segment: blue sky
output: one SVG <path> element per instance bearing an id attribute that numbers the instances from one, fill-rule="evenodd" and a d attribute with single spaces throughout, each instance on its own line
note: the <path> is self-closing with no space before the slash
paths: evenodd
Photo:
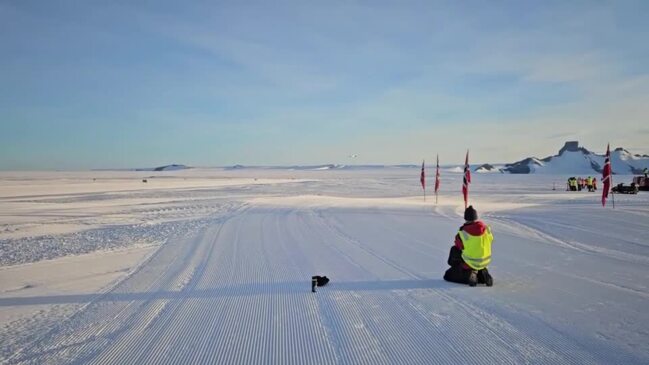
<path id="1" fill-rule="evenodd" d="M 465 149 L 471 148 L 473 162 L 508 162 L 532 155 L 543 157 L 556 152 L 566 140 L 578 140 L 588 148 L 602 152 L 607 142 L 641 154 L 649 151 L 649 1 L 629 1 L 418 1 L 318 2 L 300 1 L 254 2 L 152 2 L 0 1 L 0 169 L 75 169 L 153 166 L 174 162 L 200 166 L 240 164 L 272 165 L 332 163 L 416 163 L 423 158 L 432 161 L 438 152 L 445 163 L 461 163 Z"/>

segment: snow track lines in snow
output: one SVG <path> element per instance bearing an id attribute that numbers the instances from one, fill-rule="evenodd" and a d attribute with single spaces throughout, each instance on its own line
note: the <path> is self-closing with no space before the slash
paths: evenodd
<path id="1" fill-rule="evenodd" d="M 562 298 L 573 306 L 547 305 L 553 316 L 543 314 L 535 304 L 545 299 L 515 282 L 519 268 L 510 254 L 499 256 L 498 251 L 518 246 L 521 236 L 496 235 L 495 287 L 470 288 L 441 281 L 448 250 L 458 223 L 430 211 L 369 209 L 246 207 L 220 219 L 214 219 L 193 233 L 167 241 L 144 265 L 104 295 L 98 295 L 74 315 L 2 361 L 7 364 L 74 363 L 102 364 L 133 363 L 162 364 L 437 364 L 460 363 L 485 364 L 558 363 L 641 363 L 649 358 L 605 339 L 615 333 L 611 326 L 633 326 L 628 316 L 610 325 L 593 324 L 573 330 L 561 320 L 582 315 L 580 297 L 544 286 L 553 299 Z M 597 286 L 600 301 L 613 304 L 609 293 L 634 295 L 572 275 L 571 283 Z M 333 281 L 311 294 L 309 277 L 316 274 L 326 275 Z M 646 322 L 647 316 L 637 311 L 636 302 L 627 302 L 623 308 Z M 538 245 L 536 250 L 550 250 L 557 245 Z M 645 335 L 640 333 L 630 339 L 639 342 Z M 537 263 L 534 270 L 545 269 Z"/>

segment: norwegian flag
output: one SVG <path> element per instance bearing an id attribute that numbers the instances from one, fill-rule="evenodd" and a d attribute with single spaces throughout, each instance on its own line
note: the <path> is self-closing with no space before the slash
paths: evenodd
<path id="1" fill-rule="evenodd" d="M 435 184 L 434 188 L 436 195 L 438 191 L 440 186 L 440 179 L 439 160 L 439 156 L 437 155 L 436 173 L 435 178 Z"/>
<path id="2" fill-rule="evenodd" d="M 610 144 L 607 144 L 607 149 L 605 157 L 605 161 L 603 169 L 602 178 L 603 187 L 602 192 L 602 205 L 605 206 L 608 196 L 610 188 L 612 182 L 611 175 L 610 150 Z"/>
<path id="3" fill-rule="evenodd" d="M 468 161 L 469 157 L 469 152 L 467 149 L 467 152 L 465 160 L 464 173 L 462 191 L 464 197 L 465 209 L 467 208 L 468 202 L 469 185 L 471 182 L 471 178 L 469 165 Z"/>
<path id="4" fill-rule="evenodd" d="M 426 192 L 425 173 L 425 159 L 422 163 L 420 178 L 420 182 L 422 186 L 424 194 L 424 201 L 426 201 Z"/>
<path id="5" fill-rule="evenodd" d="M 423 161 L 422 164 L 420 177 L 420 181 L 423 189 L 425 190 L 426 185 L 425 184 L 425 161 Z"/>

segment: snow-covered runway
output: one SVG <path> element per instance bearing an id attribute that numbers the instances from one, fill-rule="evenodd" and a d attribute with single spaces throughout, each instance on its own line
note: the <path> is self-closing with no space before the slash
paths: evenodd
<path id="1" fill-rule="evenodd" d="M 293 364 L 464 363 L 485 364 L 555 363 L 640 364 L 649 362 L 649 312 L 646 305 L 649 298 L 649 245 L 645 239 L 649 223 L 646 206 L 630 203 L 611 214 L 585 199 L 561 199 L 550 204 L 554 196 L 538 197 L 521 193 L 498 206 L 497 189 L 488 194 L 490 183 L 503 177 L 483 177 L 483 205 L 482 216 L 495 232 L 493 272 L 496 286 L 475 288 L 447 283 L 441 279 L 452 238 L 461 222 L 457 204 L 449 203 L 455 192 L 449 192 L 438 207 L 396 195 L 388 188 L 390 199 L 376 196 L 386 180 L 375 179 L 377 183 L 359 194 L 352 188 L 343 189 L 345 176 L 335 176 L 328 182 L 313 182 L 308 185 L 270 186 L 251 193 L 238 192 L 241 204 L 222 214 L 205 217 L 191 229 L 179 231 L 113 286 L 100 293 L 70 293 L 22 296 L 14 291 L 0 292 L 0 310 L 41 306 L 74 306 L 74 312 L 52 325 L 24 327 L 33 333 L 2 345 L 2 363 L 81 363 L 104 364 L 144 363 Z M 310 277 L 316 274 L 328 275 L 332 282 L 311 294 Z M 338 190 L 338 198 L 305 195 L 297 199 L 290 198 L 300 192 Z M 6 339 L 18 322 L 6 324 L 1 330 Z"/>

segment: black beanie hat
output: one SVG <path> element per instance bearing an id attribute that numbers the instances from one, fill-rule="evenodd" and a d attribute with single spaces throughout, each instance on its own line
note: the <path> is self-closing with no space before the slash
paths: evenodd
<path id="1" fill-rule="evenodd" d="M 474 206 L 470 206 L 465 210 L 464 215 L 464 217 L 465 221 L 469 221 L 469 222 L 478 220 L 478 215 L 477 211 L 472 207 Z"/>

